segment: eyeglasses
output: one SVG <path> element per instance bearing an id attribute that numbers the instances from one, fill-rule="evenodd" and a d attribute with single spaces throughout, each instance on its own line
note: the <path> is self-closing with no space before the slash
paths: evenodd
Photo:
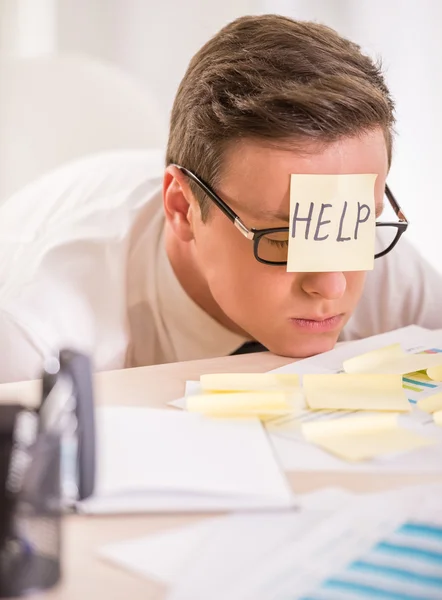
<path id="1" fill-rule="evenodd" d="M 261 229 L 248 228 L 234 211 L 214 192 L 212 188 L 191 171 L 178 165 L 174 165 L 200 188 L 216 205 L 245 237 L 253 242 L 254 255 L 257 261 L 264 264 L 276 266 L 287 264 L 289 236 L 289 227 L 285 227 Z M 385 194 L 388 201 L 398 218 L 398 222 L 376 222 L 377 233 L 375 259 L 383 257 L 393 249 L 408 226 L 408 222 L 389 187 L 385 186 Z"/>

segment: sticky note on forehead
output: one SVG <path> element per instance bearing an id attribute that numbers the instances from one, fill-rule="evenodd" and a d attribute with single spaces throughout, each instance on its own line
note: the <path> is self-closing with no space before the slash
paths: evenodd
<path id="1" fill-rule="evenodd" d="M 364 271 L 373 269 L 375 248 L 375 189 L 376 174 L 314 175 L 302 174 L 292 174 L 290 188 L 290 226 L 287 271 L 298 272 Z"/>

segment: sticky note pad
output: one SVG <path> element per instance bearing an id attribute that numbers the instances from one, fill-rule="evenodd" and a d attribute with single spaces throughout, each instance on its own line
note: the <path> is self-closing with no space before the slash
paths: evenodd
<path id="1" fill-rule="evenodd" d="M 296 272 L 317 272 L 371 270 L 374 266 L 375 242 L 375 199 L 374 190 L 377 174 L 329 174 L 292 174 L 290 185 L 290 213 L 288 259 L 287 271 Z"/>
<path id="2" fill-rule="evenodd" d="M 283 392 L 244 392 L 242 393 L 233 393 L 203 394 L 186 397 L 186 406 L 188 411 L 201 413 L 210 416 L 224 416 L 228 417 L 243 416 L 275 415 L 288 413 L 295 409 L 290 400 L 290 395 Z"/>
<path id="3" fill-rule="evenodd" d="M 386 362 L 390 362 L 395 359 L 404 357 L 406 355 L 401 345 L 399 344 L 393 344 L 388 346 L 365 353 L 351 358 L 344 361 L 343 364 L 344 371 L 349 374 L 353 373 L 376 372 L 374 371 Z"/>
<path id="4" fill-rule="evenodd" d="M 296 388 L 300 387 L 298 374 L 255 373 L 222 373 L 220 374 L 209 374 L 201 375 L 200 382 L 203 392 L 225 392 L 256 391 L 269 389 Z"/>
<path id="5" fill-rule="evenodd" d="M 305 439 L 319 446 L 325 450 L 343 459 L 351 462 L 364 460 L 387 454 L 410 450 L 430 445 L 435 442 L 398 426 L 398 414 L 391 413 L 378 415 L 363 415 L 303 424 L 302 429 Z"/>
<path id="6" fill-rule="evenodd" d="M 397 427 L 399 413 L 395 412 L 388 413 L 366 414 L 349 415 L 349 416 L 326 419 L 308 422 L 302 424 L 302 432 L 307 439 L 313 439 L 335 435 L 339 436 L 349 434 L 370 432 L 376 430 L 389 429 Z"/>
<path id="7" fill-rule="evenodd" d="M 424 353 L 412 354 L 404 353 L 399 343 L 355 357 L 344 361 L 343 366 L 346 373 L 399 374 L 403 375 L 419 371 L 426 371 L 429 377 L 436 380 L 439 378 L 442 380 L 442 354 L 428 354 Z"/>
<path id="8" fill-rule="evenodd" d="M 402 377 L 398 375 L 344 374 L 317 374 L 303 376 L 303 387 L 306 403 L 312 409 L 359 410 L 404 411 L 410 411 L 410 406 L 402 386 Z"/>
<path id="9" fill-rule="evenodd" d="M 435 381 L 442 381 L 442 362 L 441 360 L 441 364 L 427 368 L 427 374 L 429 378 Z"/>
<path id="10" fill-rule="evenodd" d="M 403 451 L 407 451 L 429 445 L 434 442 L 407 430 L 399 428 L 395 430 L 388 429 L 380 431 L 375 431 L 338 437 L 336 436 L 325 437 L 317 440 L 312 440 L 318 445 L 329 452 L 347 461 L 358 461 L 365 460 L 379 456 Z"/>
<path id="11" fill-rule="evenodd" d="M 417 407 L 422 410 L 430 414 L 438 411 L 442 411 L 442 393 L 437 393 L 432 395 L 417 402 Z"/>
<path id="12" fill-rule="evenodd" d="M 426 370 L 429 377 L 437 379 L 440 375 L 440 368 L 442 365 L 442 358 L 441 354 L 406 354 L 403 358 L 399 358 L 384 365 L 376 370 L 377 373 L 398 373 L 403 375 L 414 372 Z"/>
<path id="13" fill-rule="evenodd" d="M 433 417 L 434 421 L 437 425 L 442 426 L 442 410 L 441 410 L 434 413 L 433 412 Z"/>

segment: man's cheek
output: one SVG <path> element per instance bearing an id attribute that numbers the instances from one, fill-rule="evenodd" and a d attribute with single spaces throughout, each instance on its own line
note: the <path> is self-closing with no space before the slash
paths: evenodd
<path id="1" fill-rule="evenodd" d="M 254 286 L 250 284 L 250 280 L 243 277 L 231 277 L 223 280 L 218 280 L 215 284 L 211 286 L 212 293 L 216 301 L 230 318 L 241 317 L 258 312 L 260 305 L 260 297 Z"/>

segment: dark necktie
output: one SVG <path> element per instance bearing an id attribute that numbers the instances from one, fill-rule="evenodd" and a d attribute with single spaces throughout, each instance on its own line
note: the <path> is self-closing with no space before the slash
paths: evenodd
<path id="1" fill-rule="evenodd" d="M 248 341 L 231 353 L 231 355 L 237 355 L 251 353 L 264 352 L 268 350 L 263 345 L 256 341 Z"/>

